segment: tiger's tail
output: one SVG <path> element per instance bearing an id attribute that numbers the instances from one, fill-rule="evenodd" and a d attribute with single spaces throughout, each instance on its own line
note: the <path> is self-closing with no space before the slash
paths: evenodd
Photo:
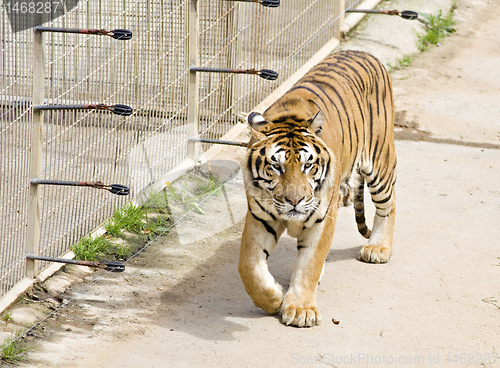
<path id="1" fill-rule="evenodd" d="M 365 182 L 362 178 L 361 181 L 356 192 L 355 193 L 354 200 L 355 218 L 357 225 L 358 230 L 360 234 L 364 237 L 368 239 L 370 238 L 371 232 L 369 228 L 367 227 L 366 223 L 364 201 L 364 186 Z"/>

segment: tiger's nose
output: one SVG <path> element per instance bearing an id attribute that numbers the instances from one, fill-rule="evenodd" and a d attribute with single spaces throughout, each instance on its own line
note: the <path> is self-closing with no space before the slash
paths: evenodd
<path id="1" fill-rule="evenodd" d="M 290 199 L 286 197 L 285 196 L 285 201 L 287 201 L 287 202 L 292 204 L 294 206 L 298 206 L 296 205 L 306 197 L 303 197 L 299 199 Z"/>

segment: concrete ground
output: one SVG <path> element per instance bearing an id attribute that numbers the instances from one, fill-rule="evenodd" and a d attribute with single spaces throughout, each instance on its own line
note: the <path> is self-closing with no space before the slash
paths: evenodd
<path id="1" fill-rule="evenodd" d="M 322 326 L 304 329 L 284 327 L 276 316 L 270 316 L 254 306 L 244 290 L 236 270 L 245 204 L 241 177 L 237 176 L 227 184 L 224 196 L 209 203 L 206 217 L 192 215 L 184 218 L 175 231 L 153 243 L 146 251 L 128 265 L 125 274 L 92 273 L 58 297 L 73 300 L 38 326 L 31 338 L 34 348 L 20 366 L 33 367 L 236 367 L 283 367 L 311 365 L 341 367 L 412 366 L 431 367 L 500 366 L 500 249 L 498 245 L 500 204 L 500 75 L 497 69 L 500 64 L 500 4 L 492 0 L 459 0 L 456 12 L 457 33 L 415 59 L 411 67 L 392 73 L 398 116 L 398 154 L 397 215 L 393 258 L 385 265 L 366 264 L 355 260 L 364 240 L 357 232 L 352 208 L 340 212 L 335 238 L 318 292 L 318 304 L 323 316 Z M 282 285 L 287 286 L 296 253 L 295 241 L 284 236 L 269 260 L 271 271 Z M 371 18 L 356 31 L 370 49 L 375 42 L 370 37 Z M 387 39 L 383 43 L 397 53 L 407 53 Z M 244 153 L 234 147 L 229 154 L 234 160 Z M 209 231 L 222 222 L 228 224 L 228 229 Z M 414 11 L 419 1 L 408 1 Z M 358 39 L 353 47 L 363 48 Z"/>

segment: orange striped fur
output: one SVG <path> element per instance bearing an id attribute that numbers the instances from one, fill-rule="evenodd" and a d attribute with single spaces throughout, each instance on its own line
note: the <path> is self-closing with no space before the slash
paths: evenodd
<path id="1" fill-rule="evenodd" d="M 395 214 L 396 155 L 394 145 L 394 106 L 391 80 L 384 66 L 374 56 L 358 51 L 343 51 L 333 54 L 313 68 L 263 114 L 251 113 L 248 119 L 253 135 L 243 166 L 248 203 L 248 210 L 241 245 L 239 271 L 246 290 L 256 305 L 271 313 L 281 312 L 283 324 L 302 327 L 318 325 L 322 317 L 316 306 L 316 290 L 333 238 L 338 207 L 354 203 L 355 217 L 359 232 L 369 240 L 359 253 L 359 259 L 366 262 L 385 263 L 391 257 Z M 298 256 L 286 294 L 268 271 L 266 259 L 273 251 L 280 236 L 285 230 L 297 240 Z M 365 181 L 376 209 L 372 232 L 366 226 L 364 213 L 363 192 Z"/>

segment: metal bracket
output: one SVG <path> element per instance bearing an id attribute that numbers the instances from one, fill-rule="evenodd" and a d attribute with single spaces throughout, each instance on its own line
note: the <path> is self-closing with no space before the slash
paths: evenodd
<path id="1" fill-rule="evenodd" d="M 245 149 L 248 145 L 248 143 L 242 142 L 231 141 L 214 139 L 200 138 L 188 138 L 189 141 L 205 143 L 219 144 L 224 145 L 230 145 L 234 146 L 245 147 Z"/>
<path id="2" fill-rule="evenodd" d="M 250 2 L 259 3 L 263 6 L 268 7 L 279 7 L 280 3 L 280 0 L 225 0 L 227 1 L 231 1 Z"/>
<path id="3" fill-rule="evenodd" d="M 129 195 L 130 191 L 129 187 L 120 184 L 116 184 L 106 185 L 99 181 L 97 182 L 86 182 L 68 181 L 46 180 L 40 180 L 34 179 L 29 182 L 35 185 L 40 185 L 38 184 L 47 185 L 54 185 L 77 186 L 92 187 L 98 189 L 102 189 L 107 190 L 116 195 Z"/>
<path id="4" fill-rule="evenodd" d="M 117 104 L 113 105 L 95 104 L 82 105 L 33 105 L 34 110 L 88 110 L 92 109 L 109 111 L 121 116 L 128 116 L 133 113 L 133 109 L 127 105 Z"/>
<path id="5" fill-rule="evenodd" d="M 266 69 L 259 70 L 251 69 L 235 69 L 213 68 L 195 67 L 191 67 L 190 70 L 192 72 L 203 72 L 222 73 L 245 74 L 249 74 L 258 75 L 262 78 L 268 80 L 276 80 L 278 77 L 278 73 L 272 70 Z"/>
<path id="6" fill-rule="evenodd" d="M 395 15 L 399 16 L 404 19 L 409 20 L 413 20 L 418 18 L 418 13 L 414 11 L 406 10 L 401 12 L 397 10 L 371 10 L 353 9 L 349 9 L 345 11 L 347 12 L 354 13 L 363 13 L 376 14 Z"/>
<path id="7" fill-rule="evenodd" d="M 31 254 L 26 255 L 27 260 L 28 259 L 45 261 L 79 265 L 100 268 L 113 272 L 121 272 L 125 271 L 125 264 L 118 262 L 106 262 L 88 261 L 84 261 L 58 258 L 42 256 L 38 256 Z"/>
<path id="8" fill-rule="evenodd" d="M 109 31 L 102 29 L 81 29 L 63 28 L 49 27 L 37 26 L 33 28 L 36 30 L 34 31 L 45 32 L 68 33 L 79 34 L 102 35 L 106 35 L 118 40 L 128 40 L 132 38 L 132 32 L 128 30 L 124 29 L 117 29 Z"/>

